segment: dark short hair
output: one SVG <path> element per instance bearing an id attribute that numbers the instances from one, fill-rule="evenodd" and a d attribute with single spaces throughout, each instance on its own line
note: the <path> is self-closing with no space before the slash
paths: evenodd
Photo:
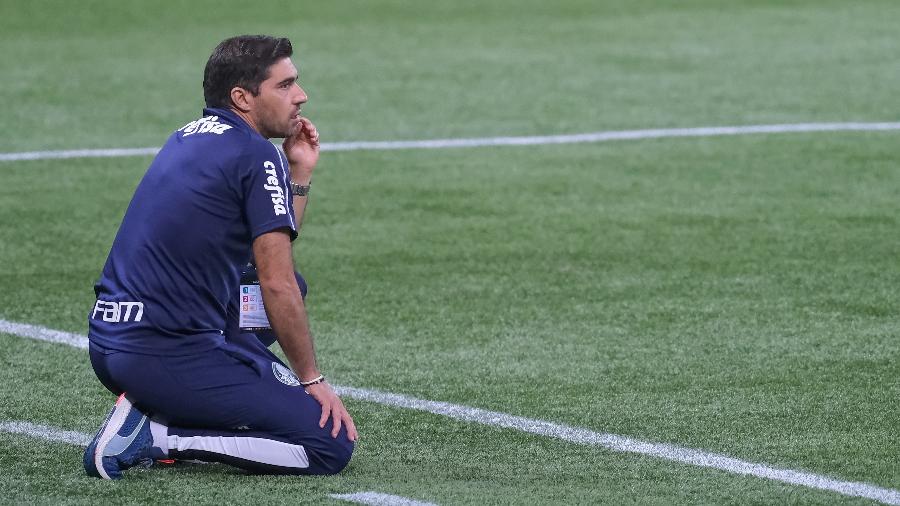
<path id="1" fill-rule="evenodd" d="M 250 91 L 254 96 L 258 95 L 260 85 L 268 76 L 268 68 L 282 58 L 290 57 L 293 52 L 290 39 L 259 35 L 241 35 L 224 40 L 216 46 L 208 60 L 205 68 L 203 83 L 204 97 L 207 107 L 227 107 L 231 105 L 230 91 L 237 86 Z"/>

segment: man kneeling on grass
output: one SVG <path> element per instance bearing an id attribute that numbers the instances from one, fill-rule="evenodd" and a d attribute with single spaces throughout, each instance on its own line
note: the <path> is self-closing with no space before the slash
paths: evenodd
<path id="1" fill-rule="evenodd" d="M 90 361 L 102 384 L 120 397 L 83 456 L 88 475 L 109 479 L 121 478 L 124 469 L 159 459 L 194 459 L 227 463 L 254 473 L 301 474 L 334 474 L 347 466 L 358 435 L 352 419 L 317 367 L 300 284 L 294 270 L 291 248 L 303 218 L 311 177 L 319 155 L 319 135 L 311 122 L 299 114 L 308 97 L 297 83 L 298 72 L 291 60 L 292 48 L 289 39 L 264 36 L 241 36 L 225 40 L 216 47 L 205 68 L 203 84 L 206 107 L 202 117 L 175 131 L 156 157 L 137 188 L 120 227 L 95 290 L 98 299 L 89 317 Z M 263 297 L 266 314 L 290 367 L 277 358 L 255 334 L 241 332 L 240 313 Z M 258 272 L 260 295 L 239 289 L 241 269 L 253 259 Z M 267 139 L 284 137 L 284 155 Z"/>

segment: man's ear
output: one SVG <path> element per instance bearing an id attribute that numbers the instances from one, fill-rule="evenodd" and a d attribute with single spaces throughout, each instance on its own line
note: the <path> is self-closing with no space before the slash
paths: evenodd
<path id="1" fill-rule="evenodd" d="M 242 112 L 249 112 L 253 106 L 253 96 L 248 90 L 237 86 L 231 89 L 230 94 L 231 101 L 235 108 Z"/>

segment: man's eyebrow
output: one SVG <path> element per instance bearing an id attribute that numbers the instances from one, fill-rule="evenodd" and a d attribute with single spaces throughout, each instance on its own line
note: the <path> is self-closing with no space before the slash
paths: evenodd
<path id="1" fill-rule="evenodd" d="M 295 82 L 299 79 L 299 75 L 295 75 L 295 76 L 287 78 L 283 80 L 278 83 L 280 85 L 285 84 L 289 84 Z"/>

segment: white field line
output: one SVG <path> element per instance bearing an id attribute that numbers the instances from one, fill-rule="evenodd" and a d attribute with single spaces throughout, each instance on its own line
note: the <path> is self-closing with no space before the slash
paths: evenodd
<path id="1" fill-rule="evenodd" d="M 575 443 L 601 447 L 612 451 L 644 455 L 695 466 L 717 469 L 735 474 L 752 476 L 815 489 L 835 492 L 846 496 L 866 498 L 891 505 L 900 506 L 900 490 L 885 488 L 862 482 L 847 481 L 803 471 L 779 468 L 760 463 L 755 463 L 715 453 L 660 443 L 649 442 L 614 434 L 597 432 L 587 429 L 439 401 L 425 400 L 387 392 L 335 385 L 336 392 L 341 396 L 390 406 L 422 411 L 458 420 L 520 431 Z M 83 347 L 86 339 L 78 335 L 0 320 L 0 332 L 31 338 Z M 27 332 L 20 333 L 13 330 L 26 327 Z M 67 339 L 59 339 L 58 335 L 66 335 Z M 42 337 L 48 335 L 57 337 L 49 339 Z"/>
<path id="2" fill-rule="evenodd" d="M 0 320 L 0 333 L 5 333 L 32 339 L 64 344 L 74 347 L 84 349 L 88 349 L 88 340 L 86 337 L 70 333 L 22 323 Z"/>
<path id="3" fill-rule="evenodd" d="M 321 151 L 385 150 L 418 149 L 463 148 L 495 146 L 524 146 L 560 144 L 592 143 L 627 140 L 687 137 L 704 137 L 758 134 L 869 131 L 900 131 L 900 122 L 849 122 L 845 123 L 812 123 L 703 127 L 606 131 L 577 134 L 540 136 L 517 136 L 395 141 L 365 141 L 322 143 Z M 115 157 L 153 156 L 159 151 L 159 147 L 139 148 L 87 149 L 0 153 L 0 162 L 35 160 Z"/>
<path id="4" fill-rule="evenodd" d="M 61 159 L 126 157 L 147 156 L 154 156 L 161 149 L 158 147 L 149 147 L 145 148 L 122 148 L 100 149 L 87 149 L 44 151 L 0 153 L 0 162 L 7 161 L 19 161 L 38 160 Z"/>
<path id="5" fill-rule="evenodd" d="M 379 506 L 437 506 L 433 503 L 423 502 L 404 497 L 371 491 L 347 494 L 331 494 L 330 497 L 340 500 L 360 504 Z"/>
<path id="6" fill-rule="evenodd" d="M 25 435 L 36 438 L 82 446 L 86 446 L 90 443 L 92 436 L 79 432 L 65 430 L 48 426 L 22 421 L 0 421 L 0 432 L 12 433 Z"/>
<path id="7" fill-rule="evenodd" d="M 602 447 L 612 451 L 645 455 L 695 466 L 712 468 L 736 474 L 753 476 L 811 488 L 836 492 L 847 496 L 867 498 L 893 505 L 900 505 L 900 491 L 860 482 L 845 481 L 807 472 L 772 467 L 764 464 L 750 462 L 719 454 L 672 445 L 638 440 L 614 434 L 596 432 L 586 429 L 438 401 L 423 400 L 392 393 L 348 387 L 334 387 L 338 394 L 342 396 L 391 406 L 423 411 L 455 419 L 521 431 L 576 443 Z"/>

